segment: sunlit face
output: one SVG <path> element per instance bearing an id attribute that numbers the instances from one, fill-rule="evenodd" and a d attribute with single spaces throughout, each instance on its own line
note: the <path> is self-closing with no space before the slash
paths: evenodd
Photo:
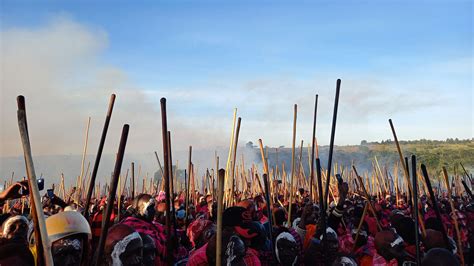
<path id="1" fill-rule="evenodd" d="M 68 266 L 81 265 L 81 263 L 83 252 L 83 242 L 80 237 L 74 236 L 64 238 L 56 241 L 52 243 L 52 248 L 51 246 L 53 259 L 55 265 L 64 265 Z"/>
<path id="2" fill-rule="evenodd" d="M 125 251 L 120 255 L 120 259 L 122 263 L 122 265 L 128 265 L 133 266 L 138 265 L 136 266 L 142 265 L 143 253 L 143 245 L 141 239 L 137 238 L 131 241 L 128 244 Z"/>

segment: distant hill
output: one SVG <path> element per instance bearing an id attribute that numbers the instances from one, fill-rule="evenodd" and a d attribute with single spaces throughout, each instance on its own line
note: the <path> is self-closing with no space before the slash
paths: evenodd
<path id="1" fill-rule="evenodd" d="M 459 163 L 463 164 L 471 174 L 474 173 L 474 139 L 469 139 L 465 140 L 449 139 L 442 141 L 421 139 L 414 141 L 400 141 L 401 148 L 404 156 L 410 157 L 413 153 L 417 156 L 417 160 L 420 164 L 424 163 L 431 172 L 439 172 L 444 165 L 452 174 L 455 166 L 458 172 L 462 171 Z M 392 169 L 395 163 L 400 161 L 395 143 L 391 140 L 387 140 L 379 142 L 368 142 L 363 140 L 360 145 L 334 146 L 333 163 L 349 167 L 354 163 L 361 171 L 372 170 L 372 162 L 376 156 L 381 167 L 385 165 Z M 272 167 L 278 163 L 280 167 L 284 161 L 286 171 L 291 171 L 291 148 L 285 147 L 274 148 L 266 147 L 267 149 L 269 166 Z M 322 166 L 326 169 L 329 146 L 320 146 L 319 151 Z M 302 162 L 306 173 L 309 173 L 308 150 L 307 144 L 304 144 L 302 155 Z M 260 150 L 251 143 L 247 143 L 245 148 L 257 153 L 256 158 L 260 158 Z M 301 150 L 297 146 L 296 153 L 296 158 L 299 158 Z"/>

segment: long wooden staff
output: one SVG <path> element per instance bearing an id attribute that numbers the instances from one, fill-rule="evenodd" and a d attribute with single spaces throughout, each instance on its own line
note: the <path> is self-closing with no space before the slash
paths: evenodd
<path id="1" fill-rule="evenodd" d="M 440 212 L 437 201 L 437 198 L 436 198 L 432 188 L 430 179 L 425 165 L 421 163 L 421 169 L 425 180 L 432 204 L 434 210 L 438 221 L 442 221 L 441 215 Z M 450 247 L 450 244 L 444 225 L 441 225 L 441 230 L 446 247 Z"/>
<path id="2" fill-rule="evenodd" d="M 264 168 L 264 174 L 266 174 L 268 178 L 268 162 L 265 157 L 263 147 L 263 143 L 261 139 L 259 139 L 258 142 L 259 142 L 259 146 L 262 159 L 262 163 Z M 270 205 L 268 206 L 273 207 L 273 196 L 270 194 L 268 194 L 268 198 L 267 205 Z M 260 180 L 257 173 L 256 175 L 255 175 L 255 176 L 258 182 L 259 187 L 263 195 L 263 192 Z M 269 221 L 272 222 L 274 223 L 270 223 L 271 227 L 273 226 L 275 221 L 275 217 L 272 218 L 274 219 L 270 219 L 269 217 Z M 269 216 L 275 215 L 272 213 L 274 212 L 269 212 L 268 215 Z M 266 193 L 271 193 L 270 189 L 269 191 L 267 191 L 265 190 Z"/>
<path id="3" fill-rule="evenodd" d="M 109 125 L 116 96 L 115 94 L 112 94 L 110 98 L 109 103 L 108 109 L 104 125 L 101 137 L 99 144 L 98 150 L 95 161 L 88 189 L 87 194 L 84 210 L 84 215 L 86 219 L 87 219 L 89 215 L 88 210 L 95 184 L 96 178 L 101 157 Z"/>
<path id="4" fill-rule="evenodd" d="M 83 152 L 81 166 L 81 172 L 79 176 L 79 180 L 76 186 L 77 187 L 77 191 L 75 196 L 75 200 L 77 204 L 80 204 L 80 196 L 82 192 L 82 180 L 84 177 L 84 171 L 86 152 L 87 154 L 88 139 L 90 123 L 91 118 L 89 116 L 87 124 L 85 135 Z"/>
<path id="5" fill-rule="evenodd" d="M 337 79 L 336 86 L 336 91 L 334 107 L 332 124 L 331 135 L 328 158 L 327 177 L 324 202 L 325 206 L 325 210 L 327 210 L 328 204 L 329 188 L 331 176 L 332 160 L 334 145 L 335 132 L 336 128 L 337 113 L 338 109 L 339 96 L 341 81 L 340 79 Z"/>
<path id="6" fill-rule="evenodd" d="M 353 165 L 352 167 L 353 169 L 360 186 L 361 186 L 365 197 L 366 197 L 369 208 L 372 213 L 373 214 L 377 224 L 379 231 L 382 231 L 382 228 L 377 217 L 377 215 L 375 209 L 372 204 L 370 200 L 370 197 L 366 189 L 361 177 L 359 176 L 355 166 Z"/>
<path id="7" fill-rule="evenodd" d="M 189 178 L 191 174 L 192 155 L 192 146 L 189 146 L 188 163 L 188 168 L 187 172 L 189 176 L 187 182 L 187 184 L 185 184 L 185 215 L 186 213 L 185 222 L 187 228 L 188 211 L 189 205 L 189 198 L 190 178 Z M 185 177 L 186 175 L 186 170 L 185 172 Z"/>
<path id="8" fill-rule="evenodd" d="M 404 170 L 404 174 L 405 178 L 409 191 L 410 195 L 412 194 L 413 189 L 410 182 L 409 181 L 409 176 L 408 165 L 404 159 L 403 158 L 402 152 L 400 146 L 396 133 L 393 123 L 391 119 L 389 119 L 389 123 L 392 131 L 399 156 L 399 158 Z M 410 200 L 411 202 L 411 197 Z"/>
<path id="9" fill-rule="evenodd" d="M 114 207 L 114 202 L 116 195 L 118 185 L 118 181 L 121 170 L 123 160 L 125 152 L 125 149 L 128 137 L 129 129 L 129 125 L 126 123 L 123 127 L 119 147 L 116 159 L 113 176 L 111 180 L 107 202 L 105 214 L 103 217 L 102 226 L 98 247 L 94 255 L 93 264 L 95 266 L 100 264 L 102 257 L 103 252 L 105 245 L 105 241 L 107 237 L 108 231 L 110 224 L 110 218 L 112 214 Z"/>
<path id="10" fill-rule="evenodd" d="M 217 225 L 216 248 L 217 246 L 216 253 L 216 266 L 220 266 L 221 265 L 221 261 L 222 253 L 221 255 L 222 245 L 222 237 L 223 223 L 222 225 L 223 219 L 223 210 L 224 212 L 223 203 L 224 189 L 225 175 L 225 171 L 224 169 L 220 169 L 218 173 L 218 177 L 217 200 Z"/>
<path id="11" fill-rule="evenodd" d="M 226 176 L 225 177 L 225 182 L 227 183 L 229 182 L 229 178 L 228 176 L 230 172 L 229 169 L 231 166 L 231 162 L 232 150 L 234 142 L 234 138 L 236 123 L 237 108 L 234 109 L 233 118 L 233 124 L 230 142 L 229 147 L 228 157 L 227 160 L 225 172 Z M 227 189 L 225 185 L 224 186 L 224 190 L 227 191 Z M 227 186 L 229 185 L 228 183 L 227 185 Z"/>
<path id="12" fill-rule="evenodd" d="M 26 172 L 28 179 L 30 191 L 30 204 L 31 208 L 34 208 L 33 216 L 33 220 L 39 233 L 37 236 L 36 242 L 41 243 L 43 249 L 37 249 L 38 255 L 43 257 L 45 266 L 54 265 L 51 252 L 51 244 L 47 234 L 45 220 L 41 203 L 41 199 L 38 186 L 33 162 L 28 130 L 27 126 L 26 109 L 24 96 L 20 95 L 17 99 L 18 108 L 17 113 L 18 122 L 20 135 L 22 143 L 26 168 Z"/>
<path id="13" fill-rule="evenodd" d="M 170 206 L 171 202 L 170 191 L 170 169 L 168 139 L 167 119 L 166 106 L 166 98 L 161 98 L 160 102 L 161 106 L 162 126 L 162 137 L 163 147 L 164 169 L 165 189 L 166 207 L 165 211 L 166 219 L 166 229 L 167 243 L 171 243 L 172 238 L 171 233 L 171 219 Z M 169 244 L 167 246 L 167 259 L 168 265 L 173 265 L 173 245 Z"/>
<path id="14" fill-rule="evenodd" d="M 293 131 L 292 146 L 292 165 L 291 172 L 290 185 L 289 192 L 290 190 L 289 201 L 288 219 L 287 222 L 288 226 L 291 227 L 291 215 L 292 211 L 293 195 L 293 190 L 294 190 L 293 186 L 295 171 L 295 151 L 296 131 L 297 111 L 297 106 L 295 103 L 294 108 Z"/>
<path id="15" fill-rule="evenodd" d="M 267 204 L 267 208 L 269 223 L 269 233 L 268 238 L 270 241 L 270 245 L 272 248 L 273 251 L 274 249 L 272 238 L 273 234 L 272 233 L 272 229 L 273 225 L 271 212 L 270 199 L 270 191 L 269 186 L 268 175 L 267 174 L 263 174 L 263 177 L 265 189 L 265 195 Z"/>
<path id="16" fill-rule="evenodd" d="M 352 247 L 351 254 L 354 253 L 354 252 L 356 248 L 356 244 L 358 240 L 360 231 L 364 221 L 364 219 L 366 215 L 368 207 L 368 203 L 367 201 L 364 207 L 363 212 L 363 213 L 360 219 L 357 229 L 356 236 L 354 242 L 354 246 Z"/>
<path id="17" fill-rule="evenodd" d="M 412 175 L 413 189 L 414 187 L 413 194 L 414 209 L 415 223 L 415 237 L 416 255 L 417 265 L 421 265 L 420 247 L 419 234 L 418 235 L 419 229 L 419 225 L 418 218 L 419 220 L 418 211 L 418 194 L 417 173 L 416 156 L 412 155 L 411 159 L 412 165 Z"/>
<path id="18" fill-rule="evenodd" d="M 233 146 L 233 157 L 232 164 L 231 183 L 231 190 L 230 201 L 231 203 L 235 201 L 234 192 L 235 194 L 235 171 L 236 159 L 238 143 L 239 136 L 241 123 L 241 117 L 238 117 L 237 123 L 237 127 L 235 135 L 235 140 Z"/>
<path id="19" fill-rule="evenodd" d="M 461 236 L 459 227 L 457 219 L 456 208 L 455 210 L 452 198 L 452 190 L 449 184 L 449 179 L 447 171 L 445 167 L 443 167 L 443 173 L 448 193 L 448 199 L 451 207 L 452 213 L 452 217 L 454 224 L 456 232 L 458 248 L 459 255 L 461 259 L 461 265 L 465 265 L 464 263 L 463 246 L 462 248 Z"/>
<path id="20" fill-rule="evenodd" d="M 135 164 L 133 161 L 131 164 L 131 183 L 130 181 L 131 189 L 131 199 L 132 201 L 135 197 Z"/>
<path id="21" fill-rule="evenodd" d="M 315 143 L 316 137 L 315 139 L 316 130 L 317 112 L 318 98 L 318 94 L 316 94 L 315 99 L 315 103 L 313 121 L 312 141 L 311 159 L 310 166 L 310 199 L 313 199 L 313 195 L 314 173 L 314 169 L 315 149 Z"/>

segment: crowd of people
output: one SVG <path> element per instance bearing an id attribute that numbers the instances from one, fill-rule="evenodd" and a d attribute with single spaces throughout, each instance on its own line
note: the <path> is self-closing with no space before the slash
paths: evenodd
<path id="1" fill-rule="evenodd" d="M 163 191 L 153 194 L 142 194 L 116 199 L 111 217 L 104 217 L 107 197 L 93 198 L 88 210 L 83 210 L 83 202 L 77 202 L 71 199 L 62 199 L 53 193 L 44 194 L 40 205 L 43 209 L 52 257 L 55 265 L 91 265 L 98 247 L 104 219 L 111 219 L 102 255 L 99 259 L 100 265 L 227 265 L 401 265 L 417 265 L 417 252 L 422 265 L 460 265 L 462 261 L 468 266 L 474 263 L 472 248 L 474 244 L 474 206 L 468 196 L 454 196 L 437 190 L 436 198 L 442 219 L 437 219 L 429 195 L 421 195 L 416 209 L 407 194 L 365 197 L 356 191 L 350 191 L 347 183 L 341 181 L 326 205 L 314 202 L 306 189 L 300 189 L 290 201 L 281 193 L 273 196 L 271 207 L 262 193 L 246 194 L 235 192 L 235 197 L 223 210 L 220 252 L 221 261 L 217 262 L 218 245 L 217 236 L 217 200 L 213 193 L 190 192 L 192 196 L 187 207 L 185 190 L 172 194 L 172 230 L 168 232 L 166 226 L 166 197 Z M 19 193 L 28 186 L 24 181 L 10 185 L 0 195 L 0 203 L 2 207 L 0 249 L 0 265 L 38 265 L 40 254 L 36 240 L 34 222 L 31 216 L 29 197 Z M 417 208 L 420 215 L 418 224 L 414 219 L 414 212 Z M 456 234 L 455 221 L 460 230 L 460 235 Z"/>

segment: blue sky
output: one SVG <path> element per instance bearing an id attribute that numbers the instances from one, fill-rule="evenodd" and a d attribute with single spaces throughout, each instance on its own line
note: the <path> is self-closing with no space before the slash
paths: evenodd
<path id="1" fill-rule="evenodd" d="M 47 32 L 58 20 L 72 23 L 93 36 L 104 35 L 103 47 L 94 50 L 87 64 L 99 67 L 105 66 L 117 69 L 127 78 L 124 88 L 140 91 L 156 111 L 159 97 L 168 96 L 171 113 L 180 124 L 191 130 L 202 125 L 223 134 L 223 144 L 228 137 L 233 108 L 237 107 L 248 127 L 242 132 L 244 140 L 255 140 L 262 137 L 270 145 L 288 145 L 291 140 L 292 104 L 301 104 L 300 128 L 301 138 L 310 138 L 312 103 L 315 92 L 322 98 L 320 143 L 325 144 L 329 139 L 329 126 L 336 78 L 342 78 L 340 126 L 336 142 L 343 144 L 357 144 L 361 139 L 378 140 L 391 138 L 387 120 L 392 117 L 401 130 L 402 139 L 432 138 L 443 139 L 450 137 L 471 138 L 473 134 L 473 1 L 258 1 L 133 1 L 6 1 L 0 3 L 2 32 L 20 30 Z M 78 73 L 74 80 L 86 79 Z M 216 127 L 220 123 L 225 123 L 222 131 Z"/>

